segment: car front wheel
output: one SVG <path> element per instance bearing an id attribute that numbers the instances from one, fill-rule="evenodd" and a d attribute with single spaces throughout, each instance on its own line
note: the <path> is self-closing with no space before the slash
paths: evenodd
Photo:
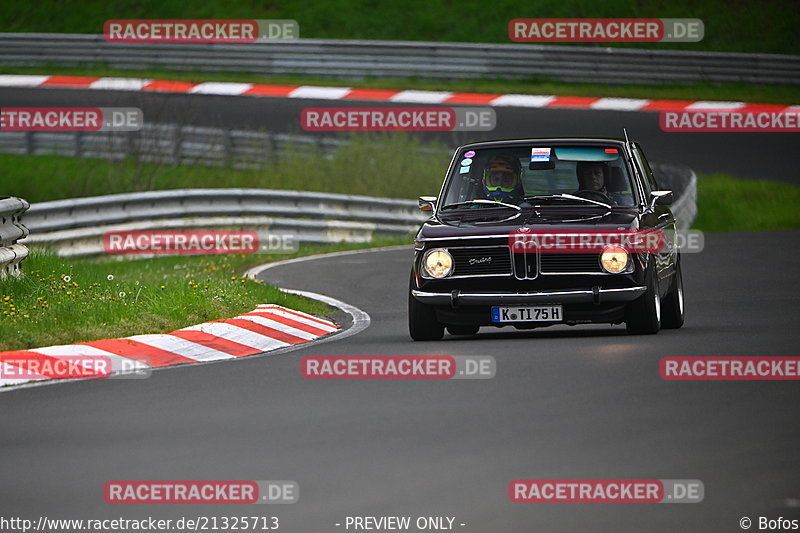
<path id="1" fill-rule="evenodd" d="M 409 289 L 408 302 L 408 311 L 409 331 L 411 338 L 415 341 L 422 341 L 441 340 L 444 334 L 444 326 L 438 322 L 434 308 L 419 302 L 415 299 Z"/>
<path id="2" fill-rule="evenodd" d="M 684 323 L 684 299 L 681 264 L 680 259 L 676 263 L 676 270 L 673 279 L 671 290 L 664 298 L 662 309 L 661 327 L 667 329 L 679 329 Z"/>
<path id="3" fill-rule="evenodd" d="M 627 332 L 634 335 L 649 334 L 654 334 L 658 332 L 660 328 L 661 314 L 661 301 L 658 286 L 657 274 L 654 265 L 654 259 L 651 258 L 647 273 L 646 290 L 644 294 L 635 300 L 626 305 L 625 318 Z"/>

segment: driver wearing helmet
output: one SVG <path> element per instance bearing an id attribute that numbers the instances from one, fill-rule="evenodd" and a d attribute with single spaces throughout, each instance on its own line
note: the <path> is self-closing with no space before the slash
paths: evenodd
<path id="1" fill-rule="evenodd" d="M 495 201 L 518 205 L 524 200 L 524 192 L 521 180 L 521 166 L 518 158 L 512 155 L 496 155 L 489 158 L 484 170 L 482 180 L 483 193 L 487 199 Z"/>

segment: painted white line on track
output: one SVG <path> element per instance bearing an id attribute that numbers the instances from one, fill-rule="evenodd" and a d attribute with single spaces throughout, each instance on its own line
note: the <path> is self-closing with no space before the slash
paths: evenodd
<path id="1" fill-rule="evenodd" d="M 209 361 L 236 358 L 233 355 L 168 334 L 145 334 L 128 337 L 125 338 L 132 340 L 157 348 L 178 354 L 183 357 L 197 361 Z"/>
<path id="2" fill-rule="evenodd" d="M 327 253 L 301 257 L 284 260 L 255 266 L 249 269 L 245 272 L 244 276 L 255 280 L 263 272 L 270 269 L 287 265 L 326 258 L 336 257 L 381 251 L 406 249 L 412 251 L 413 249 L 411 245 L 398 245 L 394 246 L 344 251 Z"/>
<path id="3" fill-rule="evenodd" d="M 214 322 L 212 323 L 206 323 L 188 327 L 178 331 L 198 331 L 220 337 L 249 347 L 258 350 L 267 351 L 284 347 L 289 345 L 288 343 L 262 335 L 235 325 L 221 322 Z"/>
<path id="4" fill-rule="evenodd" d="M 328 99 L 337 100 L 342 98 L 348 94 L 351 90 L 350 88 L 332 87 L 306 86 L 300 86 L 289 94 L 289 98 L 322 99 Z"/>
<path id="5" fill-rule="evenodd" d="M 193 94 L 222 95 L 240 95 L 254 86 L 250 83 L 218 82 L 203 82 L 190 89 L 188 93 Z"/>
<path id="6" fill-rule="evenodd" d="M 717 110 L 732 110 L 741 108 L 747 105 L 743 102 L 708 101 L 698 101 L 691 104 L 686 107 L 687 110 L 700 110 L 704 109 Z"/>
<path id="7" fill-rule="evenodd" d="M 263 326 L 271 328 L 299 338 L 308 340 L 312 340 L 318 337 L 318 335 L 302 330 L 262 316 L 238 316 L 236 319 L 247 320 Z"/>
<path id="8" fill-rule="evenodd" d="M 603 110 L 634 111 L 639 110 L 650 102 L 650 100 L 643 99 L 623 98 L 610 98 L 601 98 L 589 105 L 592 109 Z"/>
<path id="9" fill-rule="evenodd" d="M 304 324 L 330 333 L 335 331 L 340 328 L 311 319 L 293 314 L 282 310 L 266 308 L 259 308 L 251 312 L 252 313 L 264 314 L 268 319 L 270 314 L 290 319 L 296 322 Z"/>
<path id="10" fill-rule="evenodd" d="M 441 103 L 451 97 L 454 93 L 445 91 L 432 91 L 410 90 L 404 90 L 390 97 L 389 100 L 393 102 L 418 103 L 425 103 L 430 104 Z"/>
<path id="11" fill-rule="evenodd" d="M 508 94 L 497 97 L 490 102 L 491 107 L 492 106 L 525 107 L 535 107 L 533 108 L 545 107 L 557 97 L 550 95 L 534 95 L 512 94 Z"/>
<path id="12" fill-rule="evenodd" d="M 52 76 L 46 75 L 0 75 L 0 86 L 5 87 L 38 87 L 48 80 Z"/>
<path id="13" fill-rule="evenodd" d="M 105 90 L 123 90 L 138 91 L 153 81 L 152 79 L 120 78 L 105 77 L 93 82 L 89 86 L 90 89 Z"/>

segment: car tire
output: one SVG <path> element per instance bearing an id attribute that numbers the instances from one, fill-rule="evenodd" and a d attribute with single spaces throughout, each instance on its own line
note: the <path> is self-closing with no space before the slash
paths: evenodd
<path id="1" fill-rule="evenodd" d="M 651 257 L 647 270 L 646 281 L 646 290 L 644 294 L 635 300 L 626 305 L 625 318 L 627 332 L 634 335 L 655 334 L 659 331 L 661 318 L 661 301 L 659 291 L 657 274 L 654 265 L 654 258 Z"/>
<path id="2" fill-rule="evenodd" d="M 679 256 L 676 264 L 676 268 L 671 289 L 669 293 L 664 298 L 662 304 L 662 308 L 661 327 L 665 329 L 679 329 L 684 323 L 684 299 L 681 262 Z"/>
<path id="3" fill-rule="evenodd" d="M 409 289 L 408 302 L 408 310 L 409 334 L 414 341 L 425 341 L 440 340 L 444 335 L 444 326 L 438 322 L 434 308 L 431 306 L 420 303 L 413 296 Z"/>
<path id="4" fill-rule="evenodd" d="M 465 325 L 450 325 L 446 327 L 448 332 L 452 335 L 471 335 L 476 334 L 479 330 L 481 326 Z"/>

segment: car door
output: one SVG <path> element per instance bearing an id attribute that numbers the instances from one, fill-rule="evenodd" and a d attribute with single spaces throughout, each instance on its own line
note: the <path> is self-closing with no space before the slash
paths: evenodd
<path id="1" fill-rule="evenodd" d="M 643 222 L 650 228 L 661 231 L 664 237 L 664 245 L 659 253 L 655 254 L 656 266 L 660 279 L 664 279 L 672 274 L 677 254 L 676 245 L 677 240 L 676 231 L 676 221 L 669 207 L 664 205 L 655 205 L 652 211 L 646 213 Z M 644 180 L 645 193 L 649 203 L 650 191 L 661 190 L 643 151 L 638 143 L 634 143 L 634 152 L 635 163 Z"/>

